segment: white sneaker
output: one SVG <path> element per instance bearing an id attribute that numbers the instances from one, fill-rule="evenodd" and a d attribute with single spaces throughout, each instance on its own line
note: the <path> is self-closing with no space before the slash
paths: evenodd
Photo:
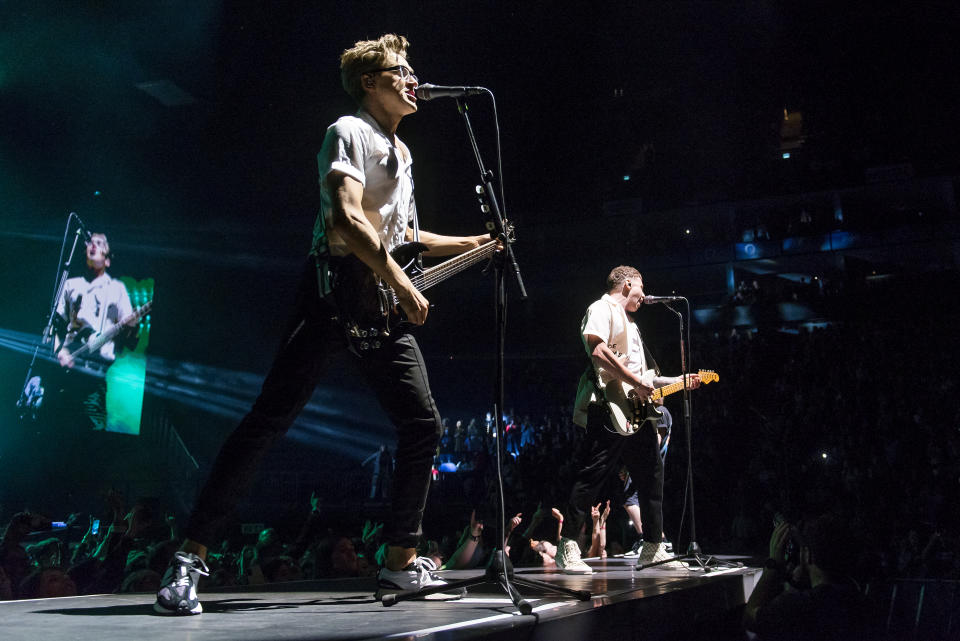
<path id="1" fill-rule="evenodd" d="M 574 575 L 588 575 L 593 573 L 593 569 L 581 559 L 581 553 L 578 544 L 574 540 L 567 538 L 562 538 L 558 547 L 555 559 L 556 564 L 564 573 Z"/>
<path id="2" fill-rule="evenodd" d="M 378 588 L 375 595 L 376 600 L 381 600 L 384 595 L 405 592 L 417 591 L 427 588 L 447 585 L 447 582 L 441 579 L 433 573 L 437 568 L 435 563 L 432 559 L 425 557 L 417 557 L 414 561 L 403 569 L 398 571 L 392 571 L 383 566 L 378 573 Z M 460 589 L 459 591 L 447 593 L 441 592 L 434 593 L 423 596 L 423 600 L 452 600 L 462 598 L 466 590 Z"/>
<path id="3" fill-rule="evenodd" d="M 659 543 L 644 541 L 640 553 L 637 564 L 637 569 L 642 569 L 642 566 L 672 558 L 674 555 L 670 553 L 666 550 L 666 545 L 662 542 Z M 684 570 L 688 569 L 681 561 L 669 561 L 661 564 L 650 569 L 677 570 Z"/>

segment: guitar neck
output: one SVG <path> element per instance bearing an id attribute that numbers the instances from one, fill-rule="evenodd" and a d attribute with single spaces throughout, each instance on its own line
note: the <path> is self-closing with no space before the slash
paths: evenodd
<path id="1" fill-rule="evenodd" d="M 497 243 L 492 240 L 480 246 L 452 258 L 411 277 L 411 282 L 418 291 L 423 291 L 466 269 L 491 255 L 496 249 Z M 399 301 L 394 293 L 394 303 Z"/>
<path id="2" fill-rule="evenodd" d="M 497 243 L 492 240 L 482 245 L 462 254 L 456 256 L 433 267 L 424 270 L 422 274 L 416 276 L 411 280 L 415 287 L 421 291 L 425 290 L 468 268 L 491 255 L 496 249 Z"/>
<path id="3" fill-rule="evenodd" d="M 102 346 L 115 337 L 124 326 L 132 320 L 141 318 L 144 315 L 149 312 L 152 306 L 152 300 L 121 319 L 114 325 L 102 333 L 91 339 L 72 354 L 71 357 L 81 356 L 87 352 L 94 353 L 98 351 Z"/>
<path id="4" fill-rule="evenodd" d="M 655 389 L 651 395 L 651 400 L 659 400 L 665 396 L 681 391 L 684 387 L 684 381 L 682 380 L 656 389 Z"/>

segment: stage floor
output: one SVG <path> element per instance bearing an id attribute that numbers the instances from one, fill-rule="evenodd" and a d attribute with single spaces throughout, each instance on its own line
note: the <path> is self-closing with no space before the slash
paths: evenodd
<path id="1" fill-rule="evenodd" d="M 167 639 L 254 641 L 266 640 L 375 639 L 603 639 L 609 641 L 628 639 L 725 639 L 737 623 L 739 607 L 746 601 L 759 575 L 759 570 L 747 567 L 710 571 L 633 570 L 635 560 L 615 559 L 589 561 L 596 571 L 592 576 L 567 576 L 555 570 L 517 568 L 516 575 L 593 593 L 590 600 L 584 601 L 523 589 L 522 594 L 534 607 L 533 615 L 521 616 L 497 585 L 473 586 L 465 599 L 446 602 L 405 601 L 388 608 L 373 599 L 374 579 L 358 579 L 295 582 L 224 591 L 200 591 L 204 614 L 191 617 L 165 617 L 152 613 L 153 594 L 96 595 L 51 599 L 0 602 L 0 636 L 6 641 L 95 639 L 101 641 Z M 475 577 L 480 571 L 454 571 L 442 573 L 449 580 Z M 727 560 L 747 561 L 741 557 L 718 557 Z"/>

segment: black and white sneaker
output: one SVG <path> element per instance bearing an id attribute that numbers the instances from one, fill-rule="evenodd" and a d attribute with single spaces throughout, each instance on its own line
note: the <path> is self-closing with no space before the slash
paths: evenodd
<path id="1" fill-rule="evenodd" d="M 202 607 L 198 599 L 196 587 L 200 576 L 209 576 L 209 570 L 203 560 L 195 554 L 179 551 L 174 556 L 162 580 L 162 586 L 158 592 L 156 601 L 153 607 L 155 612 L 164 615 L 194 615 L 202 613 Z"/>
<path id="2" fill-rule="evenodd" d="M 623 555 L 624 558 L 635 558 L 639 557 L 640 553 L 643 543 L 643 539 L 639 537 L 632 547 L 630 551 L 625 552 Z"/>
<path id="3" fill-rule="evenodd" d="M 436 563 L 432 559 L 425 557 L 417 557 L 413 562 L 401 570 L 393 571 L 383 567 L 378 572 L 378 588 L 374 598 L 381 601 L 384 595 L 403 592 L 418 591 L 429 588 L 447 585 L 447 582 L 441 579 L 433 572 L 437 570 Z M 439 592 L 426 595 L 421 598 L 425 600 L 452 600 L 462 598 L 466 591 L 461 589 L 454 592 Z"/>

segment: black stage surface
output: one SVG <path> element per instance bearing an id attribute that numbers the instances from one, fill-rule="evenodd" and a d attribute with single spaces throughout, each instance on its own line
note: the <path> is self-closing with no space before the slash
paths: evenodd
<path id="1" fill-rule="evenodd" d="M 516 575 L 592 592 L 592 600 L 582 601 L 522 591 L 534 607 L 533 615 L 520 616 L 498 587 L 488 584 L 472 588 L 464 600 L 445 602 L 406 601 L 387 608 L 372 598 L 375 582 L 371 578 L 298 582 L 219 591 L 200 591 L 204 614 L 192 617 L 168 617 L 152 614 L 153 596 L 144 594 L 83 596 L 54 599 L 0 602 L 0 637 L 6 641 L 53 640 L 229 640 L 234 641 L 348 639 L 547 639 L 555 641 L 589 639 L 616 641 L 627 639 L 735 639 L 740 610 L 759 576 L 759 570 L 750 567 L 718 571 L 633 570 L 635 560 L 613 558 L 605 561 L 589 560 L 596 572 L 591 576 L 567 576 L 555 570 L 517 568 Z M 450 580 L 477 576 L 480 571 L 450 571 L 442 574 Z"/>

